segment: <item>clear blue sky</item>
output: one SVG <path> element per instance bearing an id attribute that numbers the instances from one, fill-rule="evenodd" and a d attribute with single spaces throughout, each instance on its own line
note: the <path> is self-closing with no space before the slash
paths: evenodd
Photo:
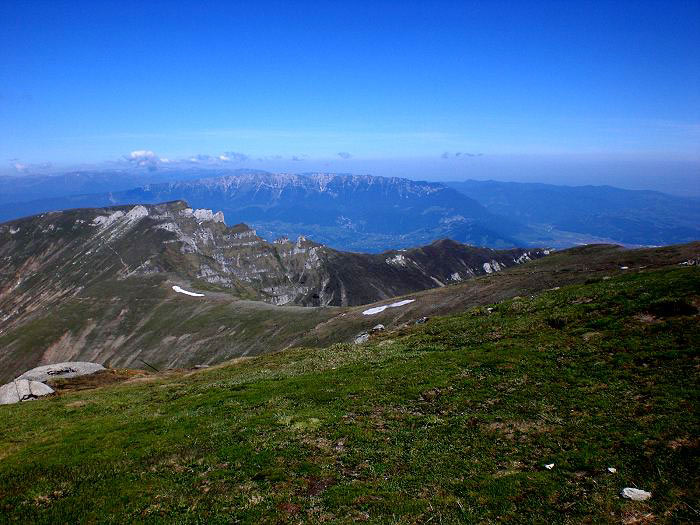
<path id="1" fill-rule="evenodd" d="M 351 167 L 400 172 L 426 164 L 460 179 L 468 177 L 471 164 L 488 165 L 491 159 L 536 167 L 557 161 L 610 166 L 607 162 L 649 167 L 669 160 L 693 171 L 700 166 L 700 1 L 441 2 L 437 1 L 217 2 L 44 1 L 6 0 L 0 7 L 0 153 L 3 163 L 81 163 L 113 160 L 134 150 L 150 150 L 167 159 L 235 151 L 260 159 L 303 157 L 305 167 Z M 456 152 L 479 154 L 483 157 L 454 157 Z"/>

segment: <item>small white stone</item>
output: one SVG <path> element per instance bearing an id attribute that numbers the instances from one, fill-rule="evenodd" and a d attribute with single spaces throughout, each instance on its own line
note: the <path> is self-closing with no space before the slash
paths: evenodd
<path id="1" fill-rule="evenodd" d="M 369 339 L 369 333 L 365 332 L 360 334 L 354 339 L 354 344 L 362 344 L 368 341 Z"/>
<path id="2" fill-rule="evenodd" d="M 554 467 L 554 463 L 550 463 L 552 464 L 545 464 L 544 467 L 549 470 L 552 470 Z"/>
<path id="3" fill-rule="evenodd" d="M 613 473 L 613 474 L 617 472 L 617 469 L 613 467 L 608 467 L 608 472 Z"/>
<path id="4" fill-rule="evenodd" d="M 627 487 L 622 490 L 621 495 L 623 498 L 630 499 L 634 501 L 644 501 L 652 497 L 652 493 L 639 489 Z"/>

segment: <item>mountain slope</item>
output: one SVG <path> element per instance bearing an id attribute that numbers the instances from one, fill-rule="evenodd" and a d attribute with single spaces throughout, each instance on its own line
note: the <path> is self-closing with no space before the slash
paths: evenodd
<path id="1" fill-rule="evenodd" d="M 697 481 L 700 428 L 697 408 L 700 280 L 697 267 L 618 272 L 611 278 L 510 300 L 446 317 L 383 334 L 364 346 L 337 345 L 322 349 L 295 349 L 198 372 L 155 374 L 130 380 L 121 385 L 75 392 L 70 379 L 55 385 L 60 394 L 45 400 L 0 407 L 0 512 L 7 520 L 40 523 L 111 522 L 334 522 L 413 523 L 510 522 L 582 523 L 695 522 L 700 501 Z M 631 485 L 652 492 L 650 501 L 634 502 L 620 498 L 620 490 Z M 508 272 L 479 279 L 494 282 Z M 557 255 L 531 264 L 551 264 Z"/>
<path id="2" fill-rule="evenodd" d="M 189 208 L 181 201 L 152 206 L 133 206 L 56 212 L 0 224 L 0 377 L 7 378 L 39 363 L 81 359 L 134 367 L 142 366 L 140 359 L 168 367 L 217 362 L 227 358 L 283 348 L 308 333 L 311 328 L 335 315 L 332 306 L 358 305 L 495 272 L 544 255 L 544 250 L 495 250 L 475 248 L 444 240 L 418 249 L 374 255 L 339 252 L 303 238 L 267 243 L 244 224 L 227 228 L 220 213 Z M 173 290 L 174 286 L 203 293 L 203 297 L 191 297 Z M 270 304 L 316 306 L 324 308 L 276 307 Z"/>
<path id="3" fill-rule="evenodd" d="M 608 186 L 590 186 L 574 187 L 527 183 L 509 183 L 493 181 L 471 181 L 451 182 L 447 185 L 478 201 L 493 213 L 527 224 L 533 230 L 538 231 L 542 240 L 556 246 L 561 244 L 556 239 L 568 239 L 567 232 L 598 237 L 621 243 L 637 245 L 659 245 L 689 242 L 700 239 L 700 200 L 667 195 L 659 192 L 625 190 Z"/>

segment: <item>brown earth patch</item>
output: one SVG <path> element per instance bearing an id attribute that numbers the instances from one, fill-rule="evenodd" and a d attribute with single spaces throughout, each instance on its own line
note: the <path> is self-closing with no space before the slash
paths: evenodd
<path id="1" fill-rule="evenodd" d="M 510 421 L 498 422 L 494 422 L 487 425 L 487 427 L 490 431 L 499 433 L 508 439 L 514 439 L 518 435 L 536 435 L 551 431 L 552 427 L 539 421 L 511 420 Z"/>
<path id="2" fill-rule="evenodd" d="M 697 448 L 700 444 L 700 439 L 692 439 L 687 437 L 683 437 L 674 439 L 668 442 L 667 446 L 673 450 L 676 450 L 682 448 Z"/>
<path id="3" fill-rule="evenodd" d="M 633 507 L 629 506 L 622 510 L 621 523 L 624 525 L 644 525 L 654 523 L 656 522 L 656 517 L 649 511 L 647 506 L 637 506 Z"/>
<path id="4" fill-rule="evenodd" d="M 149 377 L 148 373 L 140 370 L 122 369 L 108 369 L 92 374 L 73 378 L 59 379 L 48 381 L 47 384 L 53 388 L 56 392 L 61 393 L 93 389 L 141 378 Z"/>

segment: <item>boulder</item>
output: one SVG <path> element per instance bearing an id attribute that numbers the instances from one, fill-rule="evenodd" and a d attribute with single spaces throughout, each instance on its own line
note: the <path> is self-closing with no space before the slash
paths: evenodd
<path id="1" fill-rule="evenodd" d="M 46 395 L 52 394 L 54 390 L 48 386 L 40 382 L 23 379 L 18 379 L 0 387 L 0 404 L 11 404 L 20 402 L 33 400 Z"/>
<path id="2" fill-rule="evenodd" d="M 65 362 L 37 367 L 26 372 L 15 379 L 20 381 L 21 379 L 33 381 L 45 382 L 52 379 L 63 378 L 69 378 L 92 374 L 105 369 L 101 364 L 87 362 Z"/>
<path id="3" fill-rule="evenodd" d="M 370 336 L 369 337 L 369 333 L 365 332 L 363 332 L 355 337 L 354 342 L 354 344 L 362 344 L 368 341 Z"/>
<path id="4" fill-rule="evenodd" d="M 622 490 L 621 495 L 623 498 L 630 499 L 634 501 L 644 501 L 650 498 L 653 495 L 649 492 L 640 489 L 627 487 Z"/>
<path id="5" fill-rule="evenodd" d="M 385 330 L 385 326 L 383 324 L 379 324 L 375 326 L 371 329 L 371 333 L 383 331 Z"/>

